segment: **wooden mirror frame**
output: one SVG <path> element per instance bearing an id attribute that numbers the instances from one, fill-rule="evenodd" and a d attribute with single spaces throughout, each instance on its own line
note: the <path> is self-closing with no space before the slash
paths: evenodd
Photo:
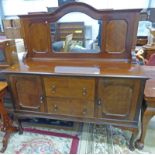
<path id="1" fill-rule="evenodd" d="M 19 16 L 21 21 L 22 33 L 26 47 L 28 52 L 27 54 L 27 58 L 43 59 L 43 58 L 47 59 L 52 58 L 72 58 L 79 59 L 77 58 L 91 59 L 95 58 L 96 59 L 102 59 L 127 61 L 131 60 L 131 52 L 134 47 L 135 47 L 138 24 L 139 15 L 140 13 L 140 9 L 120 10 L 98 10 L 84 3 L 78 2 L 72 2 L 74 3 L 69 3 L 58 8 L 58 9 L 51 13 L 40 13 L 25 15 L 21 15 Z M 62 17 L 67 14 L 72 12 L 80 12 L 85 14 L 97 20 L 102 20 L 103 22 L 101 33 L 101 52 L 99 53 L 59 53 L 53 52 L 51 46 L 50 25 L 51 21 L 53 23 L 57 21 Z M 123 20 L 127 24 L 125 40 L 124 52 L 119 52 L 121 53 L 115 52 L 110 52 L 106 51 L 107 37 L 108 39 L 107 32 L 107 27 L 110 21 L 114 21 L 115 20 Z M 41 50 L 34 53 L 33 49 L 35 46 Z M 36 39 L 35 41 L 35 38 L 39 38 L 38 40 Z M 47 50 L 42 50 L 42 49 L 46 49 Z M 118 37 L 115 38 L 119 39 Z"/>

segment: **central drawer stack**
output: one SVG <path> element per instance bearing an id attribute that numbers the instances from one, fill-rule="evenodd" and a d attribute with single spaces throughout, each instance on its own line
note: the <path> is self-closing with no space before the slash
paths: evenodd
<path id="1" fill-rule="evenodd" d="M 47 109 L 48 113 L 52 113 L 55 114 L 72 116 L 83 117 L 93 117 L 94 115 L 95 92 L 95 80 L 94 78 L 90 78 L 62 77 L 44 77 L 44 82 L 46 97 L 47 105 Z"/>

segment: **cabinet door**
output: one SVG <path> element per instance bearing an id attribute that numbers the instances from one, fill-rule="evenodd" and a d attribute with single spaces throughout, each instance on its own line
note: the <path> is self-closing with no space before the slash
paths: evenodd
<path id="1" fill-rule="evenodd" d="M 16 109 L 21 110 L 39 111 L 44 111 L 44 104 L 42 88 L 41 80 L 39 76 L 31 76 L 25 75 L 27 76 L 13 76 L 9 79 L 11 79 L 11 85 L 13 96 L 14 96 L 15 104 Z"/>
<path id="2" fill-rule="evenodd" d="M 129 120 L 133 120 L 135 116 L 138 103 L 138 101 L 140 93 L 140 89 L 141 81 L 137 79 L 117 78 L 104 78 L 99 80 L 98 91 L 98 105 L 99 115 L 97 115 L 101 118 L 120 119 Z"/>

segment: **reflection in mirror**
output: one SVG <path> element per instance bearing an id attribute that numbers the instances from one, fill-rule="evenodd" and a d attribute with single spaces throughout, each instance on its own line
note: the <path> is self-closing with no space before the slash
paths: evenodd
<path id="1" fill-rule="evenodd" d="M 4 63 L 5 62 L 4 49 L 2 48 L 0 48 L 0 64 Z"/>
<path id="2" fill-rule="evenodd" d="M 101 21 L 96 20 L 83 13 L 79 12 L 74 12 L 70 13 L 69 13 L 64 16 L 56 22 L 55 23 L 51 23 L 51 33 L 52 47 L 54 52 L 73 53 L 100 53 L 101 39 L 100 33 L 101 34 L 99 25 L 102 24 Z M 80 16 L 80 20 L 79 18 Z"/>

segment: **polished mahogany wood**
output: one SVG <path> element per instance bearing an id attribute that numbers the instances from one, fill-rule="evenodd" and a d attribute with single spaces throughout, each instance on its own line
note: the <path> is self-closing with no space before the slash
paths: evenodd
<path id="1" fill-rule="evenodd" d="M 132 49 L 136 43 L 135 37 L 136 39 L 139 10 L 97 10 L 87 4 L 81 3 L 69 3 L 59 8 L 54 12 L 50 14 L 46 13 L 40 14 L 24 15 L 20 16 L 24 40 L 28 51 L 26 58 L 14 65 L 0 72 L 6 75 L 11 93 L 13 98 L 14 110 L 14 114 L 17 118 L 19 120 L 24 117 L 39 117 L 56 119 L 101 124 L 111 124 L 132 131 L 132 135 L 130 141 L 130 149 L 134 149 L 136 138 L 139 131 L 138 127 L 145 83 L 148 78 L 143 67 L 135 64 L 131 64 L 131 53 Z M 101 53 L 73 53 L 69 52 L 65 53 L 54 53 L 51 48 L 50 24 L 55 22 L 66 14 L 72 12 L 82 12 L 95 19 L 102 21 L 101 32 Z"/>
<path id="2" fill-rule="evenodd" d="M 133 77 L 146 78 L 147 76 L 146 72 L 152 72 L 150 71 L 152 70 L 147 67 L 146 71 L 145 68 L 137 64 L 133 64 L 125 62 L 110 61 L 103 59 L 81 59 L 71 58 L 73 59 L 66 58 L 62 59 L 58 58 L 60 59 L 55 59 L 43 61 L 39 60 L 41 61 L 36 60 L 26 59 L 17 64 L 13 65 L 5 70 L 1 71 L 4 73 L 19 73 L 23 74 L 28 73 L 33 73 L 37 74 L 38 73 L 44 75 L 60 75 L 58 76 L 66 75 L 79 76 L 100 77 L 107 77 L 111 76 L 118 77 L 130 77 L 135 78 Z M 64 68 L 62 72 L 57 71 L 55 68 L 60 67 Z M 90 68 L 98 70 L 98 73 L 94 72 L 94 70 L 90 71 Z M 85 68 L 85 72 L 81 70 L 79 70 L 83 68 Z M 74 74 L 75 70 L 75 69 L 79 71 L 75 73 Z M 73 75 L 71 74 L 74 73 Z"/>
<path id="3" fill-rule="evenodd" d="M 39 77 L 35 76 L 11 76 L 10 79 L 12 83 L 12 89 L 14 90 L 13 93 L 16 97 L 15 99 L 17 104 L 16 105 L 16 109 L 26 109 L 32 111 L 43 111 L 44 113 L 44 105 L 43 94 L 42 90 L 41 81 Z"/>
<path id="4" fill-rule="evenodd" d="M 11 119 L 9 118 L 8 113 L 5 108 L 3 104 L 4 104 L 3 102 L 4 94 L 5 96 L 5 91 L 7 87 L 7 83 L 5 82 L 0 82 L 0 113 L 2 122 L 1 131 L 5 132 L 5 134 L 3 138 L 3 146 L 1 150 L 0 151 L 1 152 L 3 153 L 6 150 L 8 143 L 9 138 L 11 133 L 19 131 L 18 130 L 17 128 L 13 126 L 13 123 Z"/>
<path id="5" fill-rule="evenodd" d="M 15 113 L 18 118 L 32 116 L 77 121 L 97 123 L 97 124 L 108 123 L 125 128 L 133 132 L 130 144 L 130 149 L 133 149 L 136 136 L 139 132 L 138 127 L 139 117 L 143 95 L 145 81 L 147 77 L 143 71 L 143 67 L 125 62 L 111 62 L 104 60 L 80 60 L 78 61 L 73 59 L 65 61 L 61 59 L 60 60 L 46 61 L 35 61 L 26 59 L 17 64 L 13 65 L 9 69 L 1 71 L 7 75 L 10 87 L 13 95 L 16 112 Z M 63 68 L 63 72 L 56 67 Z M 74 72 L 78 68 L 78 72 Z M 29 91 L 33 89 L 33 92 Z"/>
<path id="6" fill-rule="evenodd" d="M 93 78 L 82 78 L 72 77 L 68 78 L 64 77 L 48 77 L 48 76 L 44 78 L 44 82 L 46 94 L 46 96 L 51 97 L 67 97 L 83 99 L 88 100 L 94 100 L 93 95 L 94 97 L 95 91 L 95 79 Z"/>
<path id="7" fill-rule="evenodd" d="M 133 120 L 136 112 L 136 108 L 137 108 L 135 104 L 137 102 L 140 91 L 140 89 L 141 81 L 138 79 L 130 79 L 118 78 L 120 79 L 112 78 L 104 78 L 99 80 L 99 100 L 100 104 L 99 105 L 100 115 L 99 117 L 107 118 L 111 118 L 123 120 Z M 113 108 L 116 107 L 118 108 Z"/>
<path id="8" fill-rule="evenodd" d="M 120 59 L 122 60 L 131 61 L 131 52 L 134 48 L 136 44 L 136 35 L 138 24 L 138 19 L 140 11 L 139 9 L 121 10 L 98 10 L 84 3 L 79 2 L 75 3 L 69 3 L 59 8 L 55 11 L 51 13 L 36 14 L 28 15 L 19 15 L 21 22 L 22 33 L 28 52 L 27 58 L 42 58 L 40 59 L 58 58 L 97 58 Z M 55 23 L 62 17 L 68 13 L 72 12 L 80 12 L 85 14 L 103 23 L 101 26 L 101 30 L 100 34 L 101 38 L 101 53 L 73 53 L 69 52 L 63 53 L 56 53 L 51 49 L 51 45 L 52 41 L 50 31 L 51 33 L 50 25 Z"/>
<path id="9" fill-rule="evenodd" d="M 86 118 L 94 118 L 94 101 L 78 99 L 76 98 L 53 98 L 47 97 L 47 105 L 48 113 L 50 114 L 54 114 L 66 116 Z"/>

